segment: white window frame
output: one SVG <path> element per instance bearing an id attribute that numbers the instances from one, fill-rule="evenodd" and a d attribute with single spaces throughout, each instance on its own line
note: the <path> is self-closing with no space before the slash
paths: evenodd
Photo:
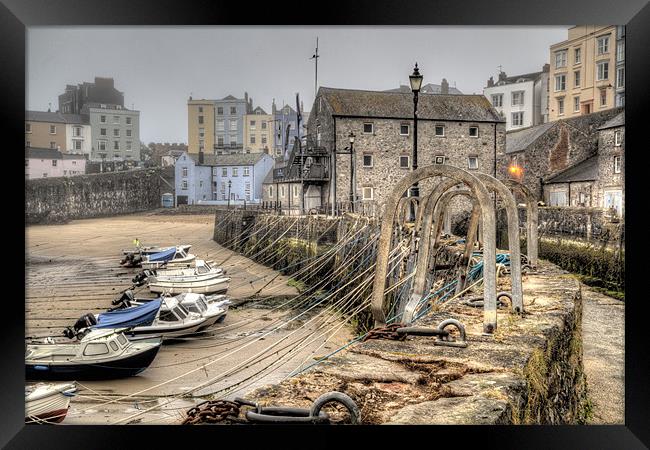
<path id="1" fill-rule="evenodd" d="M 125 121 L 126 125 L 132 125 L 132 117 L 127 116 L 126 118 L 125 116 Z"/>
<path id="2" fill-rule="evenodd" d="M 364 123 L 363 124 L 363 133 L 366 134 L 374 134 L 374 123 L 370 123 L 366 122 Z M 370 131 L 366 131 L 366 126 L 369 125 L 370 127 Z"/>
<path id="3" fill-rule="evenodd" d="M 98 140 L 98 150 L 101 151 L 106 151 L 106 143 L 109 141 L 105 140 Z"/>
<path id="4" fill-rule="evenodd" d="M 555 92 L 559 92 L 567 90 L 566 89 L 566 74 L 559 74 L 555 76 Z"/>
<path id="5" fill-rule="evenodd" d="M 616 60 L 616 62 L 620 62 L 624 61 L 625 57 L 625 41 L 620 39 L 617 43 Z"/>
<path id="6" fill-rule="evenodd" d="M 625 67 L 623 66 L 621 67 L 617 67 L 616 72 L 616 88 L 624 88 L 625 86 Z"/>
<path id="7" fill-rule="evenodd" d="M 58 134 L 56 132 L 56 125 L 50 125 L 49 134 L 54 135 Z"/>
<path id="8" fill-rule="evenodd" d="M 400 129 L 399 134 L 402 136 L 409 136 L 410 134 L 410 126 L 411 125 L 402 123 L 401 125 L 400 123 Z M 402 127 L 406 127 L 407 130 L 406 133 L 403 133 L 402 131 Z"/>
<path id="9" fill-rule="evenodd" d="M 251 120 L 249 121 L 250 129 L 251 130 L 256 130 L 256 122 L 255 120 Z"/>
<path id="10" fill-rule="evenodd" d="M 621 156 L 614 156 L 613 160 L 614 166 L 614 173 L 616 174 L 620 174 L 621 172 Z"/>
<path id="11" fill-rule="evenodd" d="M 25 132 L 28 133 L 32 133 L 31 123 L 26 123 L 25 126 Z"/>
<path id="12" fill-rule="evenodd" d="M 188 168 L 186 167 L 182 167 L 182 177 L 187 177 L 188 175 Z"/>
<path id="13" fill-rule="evenodd" d="M 132 151 L 132 141 L 126 141 L 126 151 Z"/>
<path id="14" fill-rule="evenodd" d="M 468 156 L 468 169 L 473 170 L 478 170 L 479 163 L 478 156 Z M 472 163 L 473 162 L 475 162 L 475 166 L 473 168 Z"/>
<path id="15" fill-rule="evenodd" d="M 228 168 L 226 167 L 222 167 L 222 175 L 220 176 L 225 177 L 229 176 L 228 175 Z"/>
<path id="16" fill-rule="evenodd" d="M 244 167 L 243 170 L 243 176 L 245 177 L 249 177 L 250 175 L 250 168 L 248 167 Z"/>
<path id="17" fill-rule="evenodd" d="M 609 51 L 609 41 L 610 37 L 609 35 L 605 35 L 603 36 L 597 37 L 596 41 L 597 45 L 597 55 L 603 55 L 608 53 Z"/>
<path id="18" fill-rule="evenodd" d="M 617 147 L 622 145 L 622 132 L 617 130 L 617 131 L 614 132 L 615 142 L 615 146 L 617 146 Z"/>
<path id="19" fill-rule="evenodd" d="M 555 190 L 550 192 L 549 195 L 549 205 L 552 206 L 560 207 L 564 207 L 568 206 L 569 202 L 568 196 L 568 192 L 565 188 L 564 190 Z M 559 194 L 562 194 L 563 201 L 562 203 L 564 204 L 559 204 L 557 200 L 559 199 L 557 198 Z"/>
<path id="20" fill-rule="evenodd" d="M 183 190 L 188 190 L 188 182 L 185 178 L 183 181 L 182 179 L 181 188 Z"/>
<path id="21" fill-rule="evenodd" d="M 565 49 L 561 50 L 555 51 L 555 68 L 561 68 L 566 67 L 567 63 L 567 50 Z"/>
<path id="22" fill-rule="evenodd" d="M 597 70 L 597 81 L 601 81 L 608 80 L 609 78 L 609 61 L 601 61 L 596 64 Z"/>
<path id="23" fill-rule="evenodd" d="M 272 199 L 273 195 L 273 185 L 270 185 L 269 188 L 269 195 Z"/>
<path id="24" fill-rule="evenodd" d="M 574 112 L 580 112 L 580 97 L 578 96 L 574 96 L 573 101 L 574 99 Z"/>
<path id="25" fill-rule="evenodd" d="M 119 117 L 121 116 L 117 115 L 114 115 L 113 118 L 113 124 L 119 124 L 120 122 Z"/>
<path id="26" fill-rule="evenodd" d="M 236 120 L 230 120 L 229 123 L 229 131 L 237 131 L 238 129 L 238 120 L 234 119 Z"/>
<path id="27" fill-rule="evenodd" d="M 477 126 L 470 126 L 468 130 L 468 136 L 471 138 L 479 138 L 479 127 Z M 476 135 L 472 135 L 471 132 L 472 129 L 476 129 Z"/>
<path id="28" fill-rule="evenodd" d="M 374 156 L 375 155 L 366 153 L 362 155 L 362 163 L 364 168 L 370 168 L 374 167 Z M 370 157 L 370 165 L 367 165 L 366 162 L 366 157 Z"/>
<path id="29" fill-rule="evenodd" d="M 113 131 L 113 137 L 120 137 L 120 129 L 118 128 L 114 128 Z"/>
<path id="30" fill-rule="evenodd" d="M 240 176 L 238 174 L 238 167 L 233 167 L 232 170 L 232 177 L 236 177 Z"/>
<path id="31" fill-rule="evenodd" d="M 581 64 L 581 47 L 576 47 L 578 48 L 574 48 L 574 65 Z"/>
<path id="32" fill-rule="evenodd" d="M 106 120 L 106 115 L 100 115 L 100 123 L 107 123 Z"/>
<path id="33" fill-rule="evenodd" d="M 513 91 L 511 94 L 511 106 L 523 106 L 524 104 L 525 95 L 525 91 Z M 519 99 L 518 103 L 517 101 L 516 103 L 515 99 Z"/>
<path id="34" fill-rule="evenodd" d="M 517 112 L 512 112 L 511 115 L 511 125 L 514 127 L 518 127 L 523 126 L 524 112 L 525 111 L 519 111 Z M 519 123 L 515 120 L 515 116 L 516 117 L 520 118 Z"/>
<path id="35" fill-rule="evenodd" d="M 366 186 L 362 187 L 362 200 L 374 200 L 374 187 L 369 186 Z M 369 196 L 366 195 L 367 191 L 371 195 Z"/>
<path id="36" fill-rule="evenodd" d="M 402 169 L 408 169 L 411 167 L 410 162 L 410 156 L 408 155 L 400 155 L 399 158 L 399 167 Z M 406 166 L 402 165 L 403 158 L 406 158 Z"/>
<path id="37" fill-rule="evenodd" d="M 436 124 L 438 125 L 434 125 L 434 135 L 437 137 L 445 137 L 445 125 Z M 438 127 L 442 128 L 442 134 L 437 134 L 437 129 Z"/>
<path id="38" fill-rule="evenodd" d="M 492 94 L 492 103 L 494 107 L 502 107 L 503 105 L 503 94 Z"/>
<path id="39" fill-rule="evenodd" d="M 113 141 L 114 143 L 113 150 L 116 151 L 116 150 L 118 151 L 120 150 L 120 146 L 119 141 Z"/>
<path id="40" fill-rule="evenodd" d="M 563 97 L 555 99 L 557 100 L 558 115 L 564 115 L 565 111 L 565 106 L 564 102 L 565 98 Z"/>
<path id="41" fill-rule="evenodd" d="M 580 87 L 581 85 L 581 71 L 579 70 L 575 71 L 574 72 L 574 88 L 576 87 Z"/>
<path id="42" fill-rule="evenodd" d="M 443 155 L 436 155 L 434 158 L 434 164 L 444 164 L 445 162 L 445 156 Z"/>

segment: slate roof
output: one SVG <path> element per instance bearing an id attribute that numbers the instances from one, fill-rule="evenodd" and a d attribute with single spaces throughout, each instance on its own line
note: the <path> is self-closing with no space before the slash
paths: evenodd
<path id="1" fill-rule="evenodd" d="M 229 95 L 225 97 L 220 100 L 238 100 L 237 98 L 232 95 Z"/>
<path id="2" fill-rule="evenodd" d="M 374 118 L 388 118 L 413 119 L 413 93 L 354 90 L 320 87 L 319 92 L 332 108 L 334 116 L 350 116 Z M 418 118 L 423 119 L 457 121 L 505 122 L 484 95 L 464 95 L 420 94 L 418 104 Z"/>
<path id="3" fill-rule="evenodd" d="M 441 85 L 429 83 L 421 86 L 421 93 L 441 94 Z M 411 89 L 409 85 L 400 85 L 400 87 L 395 89 L 386 90 L 383 92 L 391 92 L 412 93 Z M 449 87 L 449 94 L 458 94 L 462 95 L 463 93 L 455 87 Z"/>
<path id="4" fill-rule="evenodd" d="M 204 163 L 201 165 L 210 166 L 240 166 L 253 165 L 263 158 L 266 153 L 247 153 L 245 154 L 238 154 L 220 155 L 204 154 Z M 199 159 L 199 155 L 195 153 L 188 153 L 188 156 L 198 163 Z"/>
<path id="5" fill-rule="evenodd" d="M 547 123 L 535 126 L 525 128 L 525 129 L 515 131 L 511 131 L 506 134 L 506 154 L 514 153 L 523 151 L 551 128 L 559 122 L 547 122 Z"/>
<path id="6" fill-rule="evenodd" d="M 59 150 L 55 149 L 46 148 L 30 147 L 25 147 L 25 159 L 62 159 L 62 154 Z"/>
<path id="7" fill-rule="evenodd" d="M 597 179 L 598 171 L 598 156 L 593 156 L 575 165 L 555 176 L 547 180 L 544 184 L 565 183 L 587 181 L 593 181 Z"/>
<path id="8" fill-rule="evenodd" d="M 527 73 L 529 74 L 518 75 L 507 77 L 505 79 L 503 84 L 510 84 L 515 83 L 520 79 L 524 79 L 527 81 L 533 81 L 537 79 L 543 72 L 541 71 L 537 71 L 539 72 Z M 494 83 L 497 84 L 499 83 Z"/>
<path id="9" fill-rule="evenodd" d="M 600 130 L 612 128 L 616 127 L 620 127 L 625 125 L 625 115 L 623 110 L 622 112 L 613 118 L 608 121 L 600 127 L 598 129 Z"/>
<path id="10" fill-rule="evenodd" d="M 253 114 L 258 114 L 258 113 L 262 115 L 267 115 L 267 114 L 264 109 L 259 106 L 253 110 Z"/>
<path id="11" fill-rule="evenodd" d="M 39 111 L 26 111 L 25 120 L 29 121 L 38 122 L 63 123 L 70 124 L 84 124 L 89 122 L 83 120 L 81 115 L 73 114 L 64 114 L 59 112 Z"/>
<path id="12" fill-rule="evenodd" d="M 263 184 L 272 184 L 273 182 L 273 170 L 271 170 L 266 176 L 263 181 Z"/>

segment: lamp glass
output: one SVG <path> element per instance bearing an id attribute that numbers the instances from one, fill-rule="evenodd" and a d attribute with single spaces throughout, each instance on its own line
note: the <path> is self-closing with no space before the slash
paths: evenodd
<path id="1" fill-rule="evenodd" d="M 354 142 L 355 137 L 354 133 L 351 132 L 349 135 L 349 141 L 352 145 Z"/>
<path id="2" fill-rule="evenodd" d="M 409 77 L 412 92 L 419 92 L 420 90 L 423 79 L 423 77 L 419 72 L 419 70 L 416 63 L 416 65 L 414 69 L 414 72 Z"/>

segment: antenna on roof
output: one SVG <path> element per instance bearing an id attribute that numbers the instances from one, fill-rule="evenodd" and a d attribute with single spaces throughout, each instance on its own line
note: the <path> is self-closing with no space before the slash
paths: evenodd
<path id="1" fill-rule="evenodd" d="M 314 55 L 309 59 L 315 59 L 315 98 L 317 95 L 317 88 L 318 84 L 317 79 L 317 62 L 319 57 L 318 52 L 318 38 L 317 36 L 316 43 L 316 47 Z"/>

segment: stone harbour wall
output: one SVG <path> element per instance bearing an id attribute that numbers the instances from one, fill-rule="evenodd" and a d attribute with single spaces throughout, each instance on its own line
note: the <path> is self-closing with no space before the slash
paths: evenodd
<path id="1" fill-rule="evenodd" d="M 25 181 L 25 223 L 49 223 L 64 222 L 69 220 L 131 213 L 155 209 L 161 207 L 161 194 L 170 188 L 162 181 L 163 169 L 140 169 L 131 171 L 86 175 L 71 177 L 63 177 L 29 180 Z"/>

